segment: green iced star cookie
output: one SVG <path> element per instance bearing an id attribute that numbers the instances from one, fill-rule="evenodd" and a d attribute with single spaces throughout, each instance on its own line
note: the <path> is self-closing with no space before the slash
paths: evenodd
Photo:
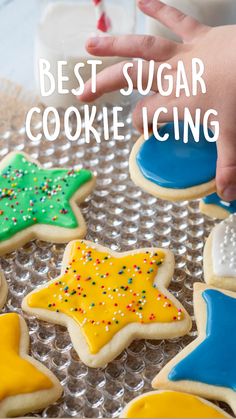
<path id="1" fill-rule="evenodd" d="M 0 165 L 0 253 L 4 253 L 13 249 L 21 245 L 34 238 L 38 238 L 42 240 L 53 241 L 61 243 L 69 241 L 75 238 L 84 237 L 86 230 L 85 222 L 77 205 L 76 202 L 81 202 L 90 193 L 93 188 L 95 180 L 91 172 L 87 170 L 47 169 L 42 168 L 38 163 L 25 154 L 21 153 L 10 153 L 7 157 L 3 159 Z"/>

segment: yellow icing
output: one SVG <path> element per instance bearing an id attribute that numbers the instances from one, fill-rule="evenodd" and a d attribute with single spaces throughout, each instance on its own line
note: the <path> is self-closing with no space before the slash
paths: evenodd
<path id="1" fill-rule="evenodd" d="M 195 396 L 178 392 L 173 392 L 167 391 L 165 392 L 149 394 L 133 401 L 125 414 L 125 418 L 200 418 L 226 418 L 227 416 L 220 412 L 215 408 L 205 403 Z"/>
<path id="2" fill-rule="evenodd" d="M 164 252 L 152 253 L 148 252 L 119 257 L 115 257 L 108 253 L 99 251 L 94 247 L 89 247 L 82 241 L 76 241 L 72 246 L 68 266 L 63 275 L 42 289 L 28 296 L 27 302 L 30 307 L 62 312 L 78 322 L 87 341 L 91 353 L 97 353 L 104 345 L 108 343 L 117 332 L 129 323 L 140 322 L 140 323 L 171 322 L 180 320 L 184 317 L 182 312 L 154 286 L 154 280 L 157 274 L 159 265 L 163 262 L 165 256 Z"/>
<path id="3" fill-rule="evenodd" d="M 14 313 L 9 314 L 0 315 L 0 401 L 10 396 L 15 396 L 21 394 L 31 393 L 52 388 L 52 383 L 47 376 L 42 373 L 33 365 L 26 360 L 20 357 L 19 353 L 20 339 L 21 334 L 19 316 Z"/>

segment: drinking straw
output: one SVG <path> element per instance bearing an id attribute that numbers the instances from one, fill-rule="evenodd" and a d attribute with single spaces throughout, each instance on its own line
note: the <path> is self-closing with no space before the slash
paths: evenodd
<path id="1" fill-rule="evenodd" d="M 111 22 L 106 12 L 105 6 L 104 4 L 104 0 L 93 0 L 94 5 L 95 7 L 97 19 L 97 29 L 103 32 L 108 32 L 111 28 Z"/>

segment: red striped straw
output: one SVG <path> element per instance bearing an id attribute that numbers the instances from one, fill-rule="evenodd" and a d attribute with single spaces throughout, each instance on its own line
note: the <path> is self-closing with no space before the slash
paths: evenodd
<path id="1" fill-rule="evenodd" d="M 97 18 L 97 29 L 103 32 L 108 32 L 111 28 L 111 21 L 108 16 L 105 9 L 104 2 L 103 0 L 93 0 L 95 7 Z"/>

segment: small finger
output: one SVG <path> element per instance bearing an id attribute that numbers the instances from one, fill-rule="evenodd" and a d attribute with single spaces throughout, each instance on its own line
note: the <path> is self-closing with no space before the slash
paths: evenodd
<path id="1" fill-rule="evenodd" d="M 91 79 L 87 82 L 86 82 L 83 94 L 79 96 L 79 100 L 90 102 L 96 100 L 104 94 L 119 90 L 127 87 L 128 83 L 126 78 L 124 75 L 124 65 L 127 63 L 133 65 L 128 70 L 128 75 L 131 80 L 133 85 L 133 89 L 137 89 L 137 72 L 138 66 L 142 63 L 142 85 L 144 89 L 147 87 L 149 78 L 149 63 L 143 61 L 139 65 L 136 60 L 132 63 L 124 61 L 107 68 L 106 68 L 97 74 L 96 87 L 96 93 L 92 93 L 91 89 L 92 85 Z M 154 91 L 157 89 L 157 82 L 156 77 L 151 80 L 150 89 Z M 158 64 L 157 62 L 155 65 L 155 71 L 157 70 Z"/>
<path id="2" fill-rule="evenodd" d="M 141 58 L 148 60 L 164 61 L 170 59 L 182 46 L 175 42 L 157 36 L 141 35 L 126 35 L 122 36 L 93 37 L 88 40 L 86 46 L 89 53 L 96 56 L 115 56 L 124 57 Z"/>
<path id="3" fill-rule="evenodd" d="M 217 171 L 216 178 L 217 191 L 221 198 L 227 201 L 231 201 L 236 200 L 236 152 L 235 154 L 236 146 L 236 132 L 228 130 L 222 125 L 220 136 L 217 143 L 218 153 Z"/>
<path id="4" fill-rule="evenodd" d="M 183 117 L 184 104 L 179 98 L 178 102 L 174 97 L 173 99 L 169 98 L 163 98 L 159 93 L 154 93 L 154 94 L 143 99 L 139 101 L 135 108 L 133 112 L 133 124 L 138 131 L 142 133 L 144 128 L 143 125 L 143 108 L 146 108 L 147 118 L 148 124 L 152 130 L 152 128 L 154 115 L 158 109 L 163 108 L 159 114 L 158 119 L 158 123 L 162 123 L 169 122 L 173 120 L 173 107 L 178 106 L 179 118 Z"/>

